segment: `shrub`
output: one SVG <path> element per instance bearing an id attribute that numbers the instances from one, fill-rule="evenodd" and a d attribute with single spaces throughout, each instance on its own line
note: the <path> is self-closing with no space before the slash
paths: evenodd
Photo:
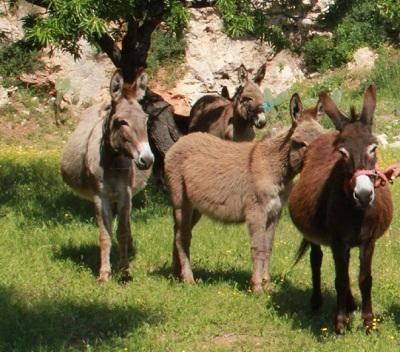
<path id="1" fill-rule="evenodd" d="M 324 28 L 333 32 L 332 41 L 322 39 L 318 35 L 306 42 L 302 50 L 305 56 L 306 62 L 311 70 L 318 70 L 322 72 L 329 68 L 337 67 L 351 60 L 355 51 L 362 46 L 367 45 L 376 48 L 386 41 L 390 38 L 392 29 L 388 25 L 388 18 L 382 15 L 382 9 L 380 13 L 377 7 L 375 1 L 370 0 L 366 1 L 357 0 L 352 2 L 338 0 L 332 7 L 321 24 Z"/>
<path id="2" fill-rule="evenodd" d="M 390 49 L 381 49 L 378 51 L 379 55 L 374 69 L 371 73 L 366 82 L 373 82 L 376 86 L 379 92 L 386 97 L 391 98 L 397 101 L 400 99 L 400 52 L 397 50 L 388 48 Z"/>
<path id="3" fill-rule="evenodd" d="M 40 59 L 40 52 L 28 46 L 25 42 L 21 41 L 14 43 L 8 43 L 4 40 L 0 45 L 0 75 L 3 79 L 3 84 L 7 86 L 16 83 L 15 78 L 24 72 L 32 72 L 42 67 L 43 63 Z"/>
<path id="4" fill-rule="evenodd" d="M 155 73 L 160 65 L 164 66 L 173 65 L 181 63 L 184 57 L 185 53 L 185 49 L 186 45 L 184 39 L 178 37 L 172 33 L 160 30 L 153 32 L 151 46 L 149 53 L 147 62 L 149 75 L 153 75 Z"/>
<path id="5" fill-rule="evenodd" d="M 303 48 L 303 52 L 305 56 L 305 61 L 310 70 L 319 70 L 323 72 L 332 67 L 333 63 L 333 44 L 331 40 L 322 36 L 316 35 L 310 40 L 306 42 Z"/>

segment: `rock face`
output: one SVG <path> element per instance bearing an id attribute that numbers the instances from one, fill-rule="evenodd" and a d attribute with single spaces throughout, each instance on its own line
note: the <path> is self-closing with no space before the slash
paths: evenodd
<path id="1" fill-rule="evenodd" d="M 376 60 L 378 56 L 374 51 L 367 47 L 366 47 L 358 49 L 354 54 L 353 59 L 350 63 L 348 63 L 347 67 L 349 71 L 366 72 L 370 71 L 374 68 L 375 64 L 375 60 Z"/>
<path id="2" fill-rule="evenodd" d="M 87 41 L 81 40 L 80 43 L 82 51 L 81 59 L 75 61 L 72 55 L 57 50 L 54 55 L 48 59 L 51 64 L 60 66 L 61 70 L 56 74 L 60 78 L 68 78 L 70 81 L 70 90 L 66 93 L 70 100 L 73 101 L 79 105 L 96 101 L 103 101 L 109 98 L 109 83 L 111 75 L 115 68 L 106 54 L 99 54 Z"/>
<path id="3" fill-rule="evenodd" d="M 7 1 L 2 1 L 0 4 L 0 31 L 8 40 L 12 41 L 16 41 L 22 39 L 24 33 L 23 30 L 23 18 L 30 14 L 44 13 L 46 11 L 44 9 L 38 6 L 33 5 L 25 1 L 19 1 L 18 5 L 15 9 L 11 9 Z"/>
<path id="4" fill-rule="evenodd" d="M 206 8 L 190 9 L 191 19 L 186 34 L 187 47 L 185 65 L 187 69 L 183 78 L 170 93 L 171 97 L 178 97 L 182 106 L 176 111 L 181 114 L 188 114 L 191 105 L 201 96 L 208 93 L 220 93 L 222 86 L 227 86 L 232 97 L 238 84 L 237 69 L 243 63 L 253 75 L 260 66 L 273 56 L 274 50 L 268 43 L 248 38 L 232 40 L 222 31 L 223 23 L 216 10 L 211 7 Z M 108 99 L 108 90 L 109 78 L 114 67 L 106 55 L 97 53 L 88 42 L 81 40 L 82 58 L 76 61 L 71 55 L 58 51 L 52 58 L 48 59 L 49 66 L 58 66 L 62 69 L 57 73 L 55 78 L 63 79 L 67 78 L 70 82 L 70 88 L 67 93 L 69 100 L 81 105 L 87 102 Z M 288 51 L 282 51 L 267 63 L 267 72 L 261 88 L 267 87 L 275 95 L 291 87 L 295 82 L 304 78 L 300 58 Z M 271 6 L 271 11 L 275 13 L 273 22 L 284 27 L 286 22 L 288 26 L 292 26 L 296 33 L 311 33 L 316 18 L 329 7 L 333 0 L 303 0 L 304 11 L 298 16 L 286 16 L 287 9 Z M 6 6 L 7 2 L 0 4 L 0 28 L 15 41 L 23 36 L 22 25 L 22 18 L 31 13 L 45 11 L 41 8 L 31 5 L 24 1 L 20 1 L 17 9 L 13 12 Z"/>
<path id="5" fill-rule="evenodd" d="M 237 40 L 232 40 L 222 32 L 222 21 L 213 8 L 204 8 L 202 9 L 191 9 L 191 17 L 186 36 L 187 47 L 186 54 L 186 62 L 187 70 L 185 75 L 173 91 L 177 94 L 181 94 L 187 97 L 191 105 L 200 97 L 208 93 L 219 93 L 223 85 L 227 86 L 231 95 L 233 95 L 238 84 L 237 69 L 242 64 L 254 72 L 273 55 L 273 48 L 268 44 L 250 38 Z M 300 59 L 288 51 L 282 51 L 267 64 L 267 72 L 261 88 L 269 87 L 273 94 L 277 94 L 287 89 L 298 80 L 303 79 L 304 75 L 299 67 Z"/>
<path id="6" fill-rule="evenodd" d="M 9 102 L 8 91 L 4 87 L 0 86 L 0 107 L 2 107 L 8 104 Z"/>

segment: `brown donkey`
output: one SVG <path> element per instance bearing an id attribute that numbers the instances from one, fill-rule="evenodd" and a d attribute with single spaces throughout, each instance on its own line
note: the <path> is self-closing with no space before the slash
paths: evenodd
<path id="1" fill-rule="evenodd" d="M 373 316 L 371 298 L 372 277 L 371 272 L 371 265 L 375 242 L 387 229 L 391 222 L 393 209 L 390 191 L 387 186 L 374 188 L 374 182 L 377 186 L 385 177 L 377 171 L 377 140 L 372 134 L 373 116 L 376 104 L 376 94 L 374 86 L 370 86 L 365 93 L 363 108 L 359 119 L 352 108 L 351 119 L 346 118 L 339 110 L 331 98 L 325 93 L 319 94 L 324 109 L 340 132 L 325 134 L 312 143 L 306 152 L 303 169 L 299 181 L 294 187 L 289 198 L 289 210 L 294 223 L 303 234 L 305 239 L 299 251 L 299 259 L 306 249 L 307 244 L 311 245 L 311 262 L 313 289 L 311 304 L 313 309 L 318 309 L 322 303 L 320 276 L 322 257 L 321 245 L 331 246 L 336 272 L 335 286 L 337 293 L 337 307 L 335 317 L 335 329 L 338 334 L 344 332 L 347 324 L 347 313 L 356 309 L 350 286 L 348 269 L 351 248 L 356 246 L 360 247 L 360 262 L 359 285 L 362 297 L 362 317 L 368 332 L 373 326 Z"/>
<path id="2" fill-rule="evenodd" d="M 322 112 L 319 104 L 314 108 L 303 111 L 301 101 L 296 93 L 291 99 L 290 108 L 292 119 L 292 126 L 274 136 L 251 142 L 236 143 L 222 140 L 206 133 L 194 133 L 180 138 L 166 154 L 165 169 L 171 195 L 175 225 L 175 237 L 173 245 L 173 262 L 174 274 L 186 282 L 194 284 L 194 280 L 190 262 L 190 246 L 192 235 L 192 229 L 203 213 L 222 222 L 247 223 L 250 236 L 253 267 L 251 286 L 253 292 L 259 292 L 263 290 L 262 283 L 269 284 L 269 264 L 275 230 L 293 178 L 301 170 L 304 151 L 309 144 L 324 131 L 317 121 Z"/>
<path id="3" fill-rule="evenodd" d="M 130 223 L 131 205 L 131 197 L 145 186 L 147 180 L 150 175 L 154 158 L 149 146 L 147 134 L 147 116 L 143 111 L 138 101 L 142 98 L 145 91 L 147 79 L 146 75 L 142 70 L 133 85 L 125 85 L 118 74 L 114 75 L 111 85 L 112 102 L 110 106 L 100 108 L 96 107 L 89 109 L 76 128 L 66 145 L 61 159 L 61 170 L 64 181 L 80 195 L 94 203 L 96 212 L 96 217 L 100 232 L 100 251 L 101 261 L 99 281 L 107 281 L 111 273 L 110 260 L 112 221 L 115 214 L 118 219 L 117 233 L 118 237 L 120 258 L 120 267 L 123 279 L 129 279 L 129 268 L 128 249 L 132 242 Z"/>
<path id="4" fill-rule="evenodd" d="M 265 75 L 266 69 L 266 64 L 263 64 L 257 72 L 253 80 L 249 79 L 249 74 L 243 64 L 239 69 L 239 80 L 241 84 L 238 89 L 234 97 L 230 100 L 228 90 L 224 87 L 220 96 L 214 95 L 207 95 L 200 98 L 191 109 L 190 116 L 189 133 L 194 132 L 206 132 L 223 139 L 238 141 L 250 141 L 254 139 L 255 135 L 254 126 L 258 128 L 263 128 L 266 123 L 266 119 L 263 104 L 263 95 L 259 87 Z"/>

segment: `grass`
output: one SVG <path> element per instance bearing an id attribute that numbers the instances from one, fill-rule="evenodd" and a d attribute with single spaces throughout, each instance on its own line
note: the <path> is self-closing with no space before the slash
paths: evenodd
<path id="1" fill-rule="evenodd" d="M 272 259 L 273 292 L 256 298 L 250 293 L 248 284 L 251 270 L 248 237 L 245 226 L 226 226 L 203 218 L 195 229 L 192 247 L 192 263 L 197 286 L 188 286 L 174 280 L 171 275 L 172 221 L 167 199 L 154 193 L 152 185 L 134 199 L 133 230 L 137 251 L 130 268 L 134 278 L 130 284 L 121 284 L 114 270 L 112 280 L 101 286 L 96 281 L 99 258 L 97 232 L 92 205 L 76 197 L 63 184 L 58 170 L 59 152 L 32 149 L 1 148 L 0 153 L 0 316 L 0 350 L 5 351 L 304 351 L 378 351 L 398 351 L 400 339 L 400 308 L 398 297 L 400 274 L 398 270 L 400 221 L 397 215 L 387 234 L 378 241 L 374 263 L 373 301 L 379 319 L 378 330 L 368 337 L 364 332 L 359 310 L 351 318 L 350 329 L 344 337 L 335 337 L 332 322 L 335 298 L 332 256 L 327 252 L 323 265 L 323 290 L 325 301 L 321 314 L 312 315 L 308 304 L 311 288 L 308 260 L 301 261 L 297 267 L 291 269 L 295 252 L 301 238 L 285 211 L 279 226 Z M 360 298 L 357 286 L 357 250 L 353 250 L 351 269 L 352 285 L 358 303 Z M 382 166 L 398 160 L 397 150 L 382 151 Z M 393 185 L 392 190 L 397 209 L 400 192 L 400 185 Z M 111 257 L 113 268 L 117 267 L 117 247 L 115 241 Z"/>
<path id="2" fill-rule="evenodd" d="M 2 117 L 0 123 L 0 147 L 6 147 L 10 145 L 24 147 L 35 146 L 41 149 L 50 149 L 61 148 L 63 143 L 67 138 L 74 126 L 77 118 L 73 117 L 71 111 L 68 110 L 62 113 L 63 122 L 60 126 L 56 126 L 53 101 L 45 91 L 33 87 L 25 88 L 20 86 L 13 94 L 10 98 L 10 103 L 0 108 L 0 116 Z"/>

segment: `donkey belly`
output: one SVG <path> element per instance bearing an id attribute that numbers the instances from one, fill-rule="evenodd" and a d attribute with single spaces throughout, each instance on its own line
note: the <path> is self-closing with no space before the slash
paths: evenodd
<path id="1" fill-rule="evenodd" d="M 188 194 L 188 197 L 193 207 L 202 213 L 216 220 L 229 223 L 236 223 L 245 221 L 243 206 L 241 201 L 240 196 L 232 195 L 228 198 L 215 198 L 211 199 L 206 197 L 197 196 L 199 195 Z"/>
<path id="2" fill-rule="evenodd" d="M 102 118 L 101 114 L 99 112 L 99 106 L 95 106 L 87 110 L 85 115 L 81 120 L 65 145 L 61 159 L 61 173 L 64 181 L 77 193 L 84 198 L 92 200 L 94 192 L 89 185 L 87 179 L 87 164 L 86 166 L 89 140 L 96 126 L 101 126 Z"/>
<path id="3" fill-rule="evenodd" d="M 331 236 L 327 230 L 325 221 L 326 208 L 325 210 L 326 204 L 319 204 L 314 198 L 312 192 L 307 188 L 303 188 L 296 184 L 293 189 L 289 197 L 288 207 L 291 218 L 294 224 L 303 235 L 306 240 L 318 245 L 325 245 L 329 246 L 331 243 Z"/>

